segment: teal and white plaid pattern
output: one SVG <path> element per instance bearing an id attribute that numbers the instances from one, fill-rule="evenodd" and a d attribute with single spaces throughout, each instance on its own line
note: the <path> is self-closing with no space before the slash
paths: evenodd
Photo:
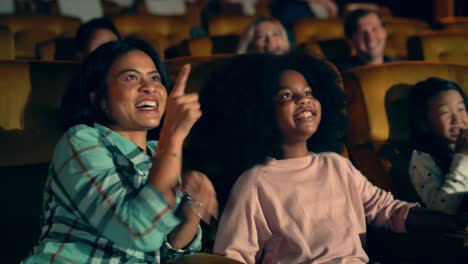
<path id="1" fill-rule="evenodd" d="M 201 248 L 201 228 L 191 244 L 184 250 L 173 249 L 166 241 L 166 237 L 181 221 L 175 214 L 175 209 L 169 207 L 158 190 L 146 182 L 155 152 L 156 142 L 148 142 L 147 153 L 128 140 L 104 126 L 95 123 L 94 127 L 81 125 L 71 128 L 58 143 L 52 161 L 44 192 L 44 208 L 41 238 L 39 244 L 34 250 L 34 254 L 24 261 L 24 263 L 160 263 L 160 250 L 162 259 L 170 259 L 189 254 Z M 181 197 L 177 196 L 177 206 L 181 201 Z"/>

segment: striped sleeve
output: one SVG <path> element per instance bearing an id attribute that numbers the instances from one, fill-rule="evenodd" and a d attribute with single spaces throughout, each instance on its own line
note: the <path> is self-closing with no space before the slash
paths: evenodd
<path id="1" fill-rule="evenodd" d="M 56 176 L 53 180 L 52 188 L 70 207 L 75 209 L 77 214 L 82 218 L 99 233 L 106 238 L 125 247 L 133 248 L 143 251 L 157 251 L 165 241 L 166 235 L 181 222 L 174 214 L 174 210 L 170 208 L 158 190 L 149 184 L 145 184 L 140 188 L 136 189 L 128 182 L 120 168 L 115 165 L 111 151 L 99 142 L 99 134 L 95 129 L 89 128 L 77 132 L 73 134 L 69 133 L 59 142 L 53 160 L 53 166 L 56 170 Z"/>
<path id="2" fill-rule="evenodd" d="M 166 241 L 163 245 L 161 249 L 161 258 L 164 259 L 168 260 L 172 259 L 176 259 L 180 257 L 190 255 L 194 253 L 195 251 L 199 251 L 201 249 L 202 243 L 201 238 L 202 240 L 202 231 L 200 227 L 201 226 L 199 226 L 195 237 L 190 244 L 183 249 L 176 249 L 171 246 L 169 242 Z"/>

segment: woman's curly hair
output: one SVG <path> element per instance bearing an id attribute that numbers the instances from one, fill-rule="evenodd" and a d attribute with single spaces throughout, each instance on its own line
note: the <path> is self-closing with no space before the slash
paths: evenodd
<path id="1" fill-rule="evenodd" d="M 282 73 L 286 70 L 294 70 L 300 72 L 312 88 L 315 97 L 320 101 L 322 108 L 322 119 L 316 132 L 308 141 L 309 150 L 313 152 L 341 151 L 346 128 L 345 103 L 345 94 L 340 85 L 339 76 L 335 70 L 324 61 L 302 53 L 291 53 L 280 56 L 265 54 L 254 54 L 240 55 L 229 59 L 214 71 L 200 92 L 200 101 L 203 113 L 202 117 L 193 128 L 186 151 L 188 161 L 185 165 L 191 169 L 196 169 L 204 172 L 211 178 L 220 196 L 220 204 L 223 205 L 232 185 L 241 173 L 255 165 L 264 163 L 268 157 L 282 158 L 283 154 L 281 146 L 283 140 L 277 123 L 274 99 L 280 89 L 279 80 Z"/>

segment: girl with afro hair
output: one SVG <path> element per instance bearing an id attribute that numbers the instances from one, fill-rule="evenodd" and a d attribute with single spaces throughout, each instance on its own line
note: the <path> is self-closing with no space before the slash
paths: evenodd
<path id="1" fill-rule="evenodd" d="M 366 234 L 366 222 L 398 232 L 439 228 L 454 229 L 466 227 L 466 223 L 457 222 L 458 218 L 421 209 L 418 205 L 397 200 L 389 193 L 374 186 L 345 158 L 336 153 L 341 150 L 346 127 L 345 104 L 345 95 L 339 84 L 339 76 L 327 63 L 301 53 L 293 53 L 279 56 L 264 54 L 244 55 L 232 58 L 215 71 L 200 95 L 203 116 L 194 128 L 188 147 L 191 153 L 204 153 L 192 157 L 192 164 L 186 164 L 202 171 L 211 176 L 220 199 L 224 204 L 224 195 L 231 191 L 219 223 L 213 251 L 244 263 L 317 263 L 340 262 L 367 263 L 369 260 L 362 246 L 361 239 Z"/>

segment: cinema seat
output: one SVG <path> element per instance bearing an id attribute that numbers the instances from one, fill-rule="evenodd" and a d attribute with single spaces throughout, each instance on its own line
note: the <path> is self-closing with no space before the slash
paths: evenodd
<path id="1" fill-rule="evenodd" d="M 0 26 L 0 59 L 5 60 L 11 60 L 15 58 L 15 51 L 14 34 L 5 26 Z"/>
<path id="2" fill-rule="evenodd" d="M 468 41 L 468 31 L 464 32 L 458 31 L 436 31 L 430 33 L 417 35 L 412 37 L 408 40 L 408 49 L 409 59 L 416 60 L 422 60 L 436 62 L 460 64 L 468 65 Z"/>
<path id="3" fill-rule="evenodd" d="M 444 17 L 440 19 L 439 19 L 438 23 L 442 26 L 443 30 L 450 31 L 457 31 L 468 32 L 468 16 L 447 16 L 449 17 Z"/>
<path id="4" fill-rule="evenodd" d="M 308 18 L 296 22 L 293 26 L 294 35 L 296 44 L 298 45 L 306 42 L 312 38 L 319 40 L 327 39 L 344 38 L 344 34 L 343 21 L 340 19 L 324 19 Z"/>
<path id="5" fill-rule="evenodd" d="M 386 56 L 395 57 L 403 59 L 407 58 L 407 42 L 410 36 L 430 31 L 429 25 L 423 21 L 415 19 L 404 18 L 390 17 L 386 17 L 384 20 L 387 33 L 387 39 L 386 46 L 384 52 Z"/>
<path id="6" fill-rule="evenodd" d="M 76 18 L 61 16 L 28 15 L 27 15 L 2 15 L 0 18 L 0 25 L 6 26 L 11 31 L 14 36 L 15 48 L 15 58 L 24 59 L 34 59 L 36 55 L 36 45 L 41 42 L 59 37 L 73 37 L 81 22 Z"/>
<path id="7" fill-rule="evenodd" d="M 151 15 L 126 15 L 113 18 L 113 22 L 123 37 L 124 36 L 137 36 L 154 43 L 154 41 L 158 41 L 161 49 L 168 48 L 166 46 L 176 46 L 184 40 L 189 38 L 190 35 L 191 25 L 180 19 L 181 18 L 174 17 Z M 160 43 L 166 42 L 163 44 Z"/>
<path id="8" fill-rule="evenodd" d="M 208 30 L 210 36 L 217 36 L 236 35 L 240 36 L 247 27 L 255 18 L 251 16 L 233 15 L 220 15 L 211 18 L 208 22 Z"/>

